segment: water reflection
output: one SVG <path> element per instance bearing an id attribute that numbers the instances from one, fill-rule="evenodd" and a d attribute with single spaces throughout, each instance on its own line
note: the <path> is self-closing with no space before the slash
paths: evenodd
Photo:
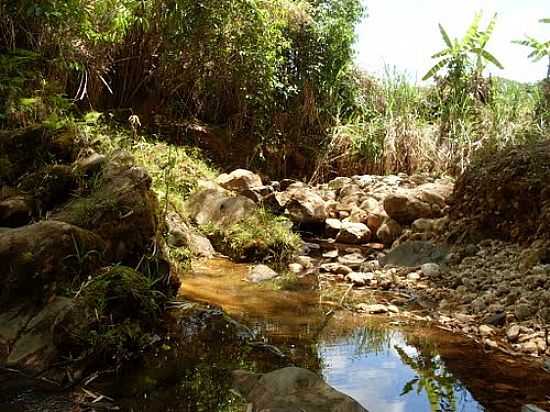
<path id="1" fill-rule="evenodd" d="M 356 329 L 348 336 L 320 342 L 317 349 L 323 361 L 323 376 L 331 385 L 355 398 L 371 412 L 438 411 L 484 411 L 468 391 L 446 368 L 440 356 L 429 347 L 416 347 L 409 344 L 405 335 L 393 330 L 370 326 Z"/>

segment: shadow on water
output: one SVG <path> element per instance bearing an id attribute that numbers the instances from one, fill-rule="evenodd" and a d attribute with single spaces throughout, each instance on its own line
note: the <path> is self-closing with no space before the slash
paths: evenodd
<path id="1" fill-rule="evenodd" d="M 456 335 L 451 335 L 425 324 L 406 325 L 391 318 L 368 317 L 341 311 L 326 317 L 327 308 L 320 305 L 320 298 L 314 279 L 300 281 L 289 290 L 277 290 L 273 284 L 253 285 L 244 281 L 248 267 L 218 259 L 207 262 L 184 277 L 180 299 L 212 305 L 208 308 L 185 305 L 169 315 L 169 337 L 156 344 L 157 352 L 147 355 L 143 363 L 130 368 L 114 377 L 95 383 L 94 389 L 115 399 L 121 410 L 137 412 L 184 411 L 244 412 L 247 404 L 231 389 L 230 372 L 237 369 L 265 372 L 291 365 L 307 368 L 323 376 L 329 384 L 354 398 L 371 412 L 476 411 L 519 411 L 525 403 L 535 403 L 547 409 L 549 405 L 546 397 L 550 392 L 550 375 L 524 362 L 496 354 L 487 354 L 474 343 Z M 36 406 L 37 395 L 31 395 L 27 406 L 7 410 L 21 411 L 42 410 Z M 49 411 L 75 410 L 53 406 Z M 0 390 L 0 407 L 6 404 Z M 9 405 L 26 405 L 16 402 Z"/>

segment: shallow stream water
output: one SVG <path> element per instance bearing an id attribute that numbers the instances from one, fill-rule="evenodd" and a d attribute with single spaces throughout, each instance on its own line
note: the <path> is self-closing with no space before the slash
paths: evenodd
<path id="1" fill-rule="evenodd" d="M 550 411 L 550 375 L 535 365 L 494 353 L 487 353 L 474 343 L 462 337 L 446 333 L 427 323 L 412 324 L 397 317 L 370 317 L 345 311 L 330 311 L 334 298 L 319 290 L 314 276 L 291 282 L 287 280 L 257 285 L 244 281 L 249 267 L 220 259 L 194 265 L 194 270 L 183 277 L 179 300 L 185 306 L 187 301 L 211 305 L 215 309 L 204 313 L 207 320 L 184 320 L 175 309 L 168 320 L 174 324 L 173 338 L 164 341 L 157 352 L 117 376 L 98 381 L 94 390 L 113 398 L 119 410 L 138 412 L 184 411 L 193 412 L 246 412 L 246 402 L 231 390 L 230 371 L 241 368 L 263 373 L 285 366 L 294 365 L 307 368 L 323 376 L 329 384 L 355 399 L 371 412 L 476 411 L 520 411 L 523 405 L 531 402 Z M 3 401 L 0 388 L 0 412 L 92 410 L 88 409 L 71 409 L 69 396 L 47 396 L 35 388 L 21 390 L 17 383 L 0 373 L 0 385 L 13 391 L 10 402 Z M 243 328 L 255 336 L 253 345 L 242 341 L 235 344 L 235 338 Z M 238 322 L 229 321 L 220 308 Z M 180 336 L 190 331 L 191 340 Z M 229 329 L 238 331 L 228 339 Z"/>

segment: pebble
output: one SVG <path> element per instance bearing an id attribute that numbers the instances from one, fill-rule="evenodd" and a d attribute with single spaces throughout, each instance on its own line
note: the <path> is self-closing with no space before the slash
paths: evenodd
<path id="1" fill-rule="evenodd" d="M 369 304 L 361 303 L 356 306 L 356 307 L 359 311 L 374 314 L 378 314 L 387 313 L 389 309 L 386 305 L 380 304 Z"/>
<path id="2" fill-rule="evenodd" d="M 492 335 L 494 332 L 493 328 L 487 325 L 480 325 L 478 329 L 479 329 L 479 333 L 484 337 Z"/>
<path id="3" fill-rule="evenodd" d="M 288 265 L 288 268 L 290 272 L 297 274 L 302 272 L 304 268 L 301 264 L 297 263 L 292 263 Z"/>
<path id="4" fill-rule="evenodd" d="M 407 278 L 408 280 L 416 282 L 416 281 L 420 280 L 421 276 L 416 272 L 412 272 L 407 275 Z"/>
<path id="5" fill-rule="evenodd" d="M 308 269 L 313 267 L 313 260 L 311 257 L 307 256 L 298 256 L 296 259 L 296 263 L 300 264 L 304 268 Z"/>
<path id="6" fill-rule="evenodd" d="M 507 339 L 511 342 L 515 342 L 518 340 L 520 333 L 520 327 L 517 325 L 513 325 L 507 329 L 506 334 Z"/>
<path id="7" fill-rule="evenodd" d="M 354 284 L 359 285 L 366 285 L 366 284 L 371 282 L 374 278 L 374 273 L 370 272 L 351 272 L 345 277 Z"/>

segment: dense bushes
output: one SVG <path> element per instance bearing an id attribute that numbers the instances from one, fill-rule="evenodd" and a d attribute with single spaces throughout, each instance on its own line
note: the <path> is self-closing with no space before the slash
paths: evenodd
<path id="1" fill-rule="evenodd" d="M 207 0 L 199 2 L 192 0 L 126 0 L 121 2 L 109 0 L 72 0 L 68 2 L 50 0 L 45 2 L 21 1 L 4 5 L 0 24 L 6 34 L 0 41 L 0 49 L 15 54 L 22 50 L 31 51 L 44 60 L 41 73 L 45 83 L 53 83 L 82 104 L 101 109 L 134 108 L 145 120 L 160 112 L 172 118 L 192 118 L 230 128 L 233 133 L 260 142 L 275 145 L 307 136 L 317 145 L 337 115 L 349 113 L 354 101 L 354 85 L 350 75 L 355 24 L 362 16 L 360 0 Z M 22 95 L 11 93 L 12 107 L 17 105 Z M 11 78 L 28 77 L 20 72 L 10 72 Z"/>

